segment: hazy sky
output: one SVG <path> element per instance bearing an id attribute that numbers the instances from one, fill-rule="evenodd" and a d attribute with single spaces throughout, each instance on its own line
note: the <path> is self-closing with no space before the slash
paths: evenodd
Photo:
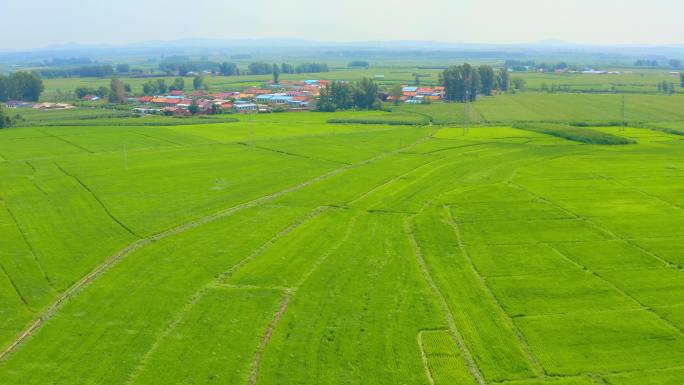
<path id="1" fill-rule="evenodd" d="M 485 0 L 290 0 L 49 0 L 0 0 L 0 48 L 21 49 L 68 43 L 108 43 L 119 44 L 152 40 L 172 40 L 184 38 L 211 38 L 232 39 L 255 38 L 299 38 L 336 41 L 406 40 L 434 40 L 448 42 L 505 43 L 529 42 L 552 38 L 570 42 L 604 44 L 661 44 L 684 43 L 684 0 Z"/>

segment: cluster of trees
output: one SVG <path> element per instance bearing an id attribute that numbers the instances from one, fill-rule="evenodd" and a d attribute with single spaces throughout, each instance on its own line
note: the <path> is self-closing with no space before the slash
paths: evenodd
<path id="1" fill-rule="evenodd" d="M 111 77 L 114 73 L 114 68 L 110 65 L 89 65 L 87 66 L 83 66 L 67 69 L 43 69 L 35 71 L 37 74 L 44 78 L 57 78 L 80 77 Z"/>
<path id="2" fill-rule="evenodd" d="M 680 73 L 680 83 L 681 87 L 684 87 L 684 73 Z"/>
<path id="3" fill-rule="evenodd" d="M 26 72 L 15 72 L 8 76 L 0 75 L 0 101 L 17 100 L 37 102 L 44 89 L 43 80 L 34 74 Z"/>
<path id="4" fill-rule="evenodd" d="M 109 101 L 111 103 L 124 103 L 126 98 L 126 87 L 122 81 L 116 78 L 110 80 Z M 128 89 L 130 90 L 130 86 Z"/>
<path id="5" fill-rule="evenodd" d="M 0 108 L 0 129 L 5 128 L 11 127 L 13 122 L 9 115 L 7 115 L 1 105 Z"/>
<path id="6" fill-rule="evenodd" d="M 219 73 L 220 69 L 220 64 L 206 60 L 191 60 L 187 57 L 183 56 L 172 56 L 164 59 L 159 65 L 159 69 L 169 74 L 176 74 L 180 76 L 187 76 L 189 72 L 193 72 L 210 71 L 214 73 Z"/>
<path id="7" fill-rule="evenodd" d="M 328 64 L 324 63 L 318 63 L 313 62 L 309 63 L 302 63 L 296 66 L 295 71 L 297 73 L 312 73 L 329 72 Z"/>
<path id="8" fill-rule="evenodd" d="M 667 94 L 674 94 L 676 93 L 675 84 L 673 83 L 669 83 L 666 81 L 662 81 L 662 82 L 657 84 L 657 88 L 658 92 L 659 92 Z"/>
<path id="9" fill-rule="evenodd" d="M 656 60 L 651 60 L 642 59 L 635 61 L 634 65 L 638 67 L 659 67 L 659 62 Z"/>
<path id="10" fill-rule="evenodd" d="M 569 66 L 566 62 L 550 63 L 536 63 L 535 61 L 527 60 L 505 60 L 505 67 L 509 68 L 517 72 L 523 72 L 531 70 L 535 71 L 548 72 L 554 72 L 557 70 L 578 69 L 575 67 Z"/>
<path id="11" fill-rule="evenodd" d="M 271 64 L 263 62 L 253 62 L 248 65 L 248 70 L 249 74 L 254 75 L 263 75 L 272 74 L 275 67 Z"/>
<path id="12" fill-rule="evenodd" d="M 120 79 L 112 78 L 109 87 L 102 86 L 96 89 L 87 87 L 79 87 L 74 90 L 74 96 L 80 99 L 88 95 L 94 95 L 101 98 L 108 97 L 110 102 L 115 103 L 124 103 L 126 96 L 126 94 L 132 92 L 131 84 L 124 84 Z"/>
<path id="13" fill-rule="evenodd" d="M 633 65 L 640 67 L 659 67 L 660 65 L 659 60 L 654 60 L 642 59 L 636 61 Z M 673 69 L 682 69 L 683 67 L 682 60 L 678 59 L 670 59 L 668 62 L 669 67 Z"/>
<path id="14" fill-rule="evenodd" d="M 143 84 L 143 95 L 157 95 L 164 94 L 171 91 L 177 90 L 181 91 L 185 89 L 185 79 L 181 77 L 175 78 L 173 84 L 168 85 L 164 79 L 157 79 L 151 80 Z M 193 87 L 195 90 L 206 89 L 205 78 L 199 75 L 193 78 Z"/>
<path id="15" fill-rule="evenodd" d="M 506 68 L 495 71 L 491 66 L 483 65 L 476 68 L 467 63 L 462 65 L 450 67 L 440 74 L 440 83 L 445 87 L 446 99 L 450 101 L 464 102 L 469 101 L 475 101 L 478 94 L 491 95 L 493 90 L 508 91 L 510 84 L 509 74 Z"/>
<path id="16" fill-rule="evenodd" d="M 339 109 L 344 110 L 353 108 L 366 109 L 382 109 L 382 104 L 379 98 L 379 89 L 376 83 L 372 79 L 364 78 L 355 83 L 349 83 L 337 81 L 329 84 L 326 88 L 322 89 L 317 107 L 319 111 L 329 112 L 333 112 Z"/>
<path id="17" fill-rule="evenodd" d="M 219 65 L 219 74 L 223 76 L 239 76 L 240 74 L 240 70 L 236 64 L 232 63 L 224 62 Z"/>
<path id="18" fill-rule="evenodd" d="M 167 93 L 169 89 L 164 79 L 155 79 L 147 82 L 143 84 L 143 94 L 148 95 L 155 95 Z"/>
<path id="19" fill-rule="evenodd" d="M 193 79 L 193 87 L 195 90 L 199 90 L 207 87 L 204 80 L 205 80 L 203 76 L 195 76 Z"/>
<path id="20" fill-rule="evenodd" d="M 85 87 L 79 87 L 75 89 L 74 94 L 77 98 L 81 99 L 88 95 L 94 95 L 103 98 L 109 95 L 109 88 L 102 86 L 97 89 L 93 88 Z"/>
<path id="21" fill-rule="evenodd" d="M 117 64 L 116 67 L 116 72 L 122 74 L 128 73 L 131 72 L 131 68 L 129 64 Z"/>
<path id="22" fill-rule="evenodd" d="M 313 73 L 328 72 L 329 69 L 326 63 L 302 63 L 296 66 L 290 64 L 284 63 L 280 65 L 261 62 L 254 62 L 249 64 L 248 69 L 248 73 L 252 75 L 263 75 L 279 73 L 287 74 L 304 73 Z"/>
<path id="23" fill-rule="evenodd" d="M 514 91 L 515 90 L 521 91 L 526 88 L 526 81 L 524 78 L 520 77 L 514 77 L 510 79 L 510 85 Z"/>

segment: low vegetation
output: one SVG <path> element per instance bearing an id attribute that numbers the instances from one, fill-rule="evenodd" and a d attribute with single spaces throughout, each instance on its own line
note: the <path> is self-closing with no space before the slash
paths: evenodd
<path id="1" fill-rule="evenodd" d="M 588 128 L 556 124 L 517 124 L 513 126 L 516 128 L 541 133 L 558 137 L 573 141 L 589 144 L 610 145 L 619 145 L 632 144 L 637 143 L 633 140 L 625 137 L 618 136 L 603 132 L 593 130 Z"/>

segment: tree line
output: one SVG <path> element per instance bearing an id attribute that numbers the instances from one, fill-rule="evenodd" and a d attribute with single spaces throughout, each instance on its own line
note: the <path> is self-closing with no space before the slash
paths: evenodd
<path id="1" fill-rule="evenodd" d="M 676 93 L 675 83 L 671 82 L 663 81 L 657 84 L 657 89 L 659 93 L 663 93 L 672 95 Z M 682 76 L 684 79 L 684 75 L 679 75 Z M 684 81 L 683 79 L 683 83 L 684 85 Z"/>
<path id="2" fill-rule="evenodd" d="M 634 65 L 638 67 L 660 67 L 660 63 L 658 60 L 646 59 L 641 59 L 634 62 Z M 672 69 L 682 69 L 682 60 L 678 59 L 671 59 L 667 61 L 668 66 Z"/>
<path id="3" fill-rule="evenodd" d="M 523 72 L 531 70 L 549 73 L 550 72 L 554 72 L 557 70 L 566 70 L 570 69 L 574 70 L 578 70 L 577 67 L 568 65 L 566 62 L 550 63 L 536 63 L 535 61 L 527 60 L 518 60 L 510 59 L 505 61 L 505 67 L 510 69 L 516 72 Z"/>
<path id="4" fill-rule="evenodd" d="M 449 101 L 464 102 L 468 101 L 472 102 L 476 100 L 478 94 L 491 95 L 494 90 L 507 91 L 510 86 L 510 80 L 508 70 L 503 68 L 496 71 L 491 66 L 485 65 L 474 67 L 467 63 L 459 66 L 453 66 L 443 71 L 440 75 L 440 82 L 445 88 L 445 98 Z"/>
<path id="5" fill-rule="evenodd" d="M 279 73 L 287 74 L 304 73 L 312 73 L 329 72 L 329 68 L 327 64 L 323 63 L 317 63 L 313 62 L 309 63 L 302 63 L 295 66 L 287 63 L 283 63 L 279 65 L 275 64 L 271 64 L 264 62 L 254 62 L 249 64 L 248 69 L 248 74 L 253 75 L 265 75 Z"/>
<path id="6" fill-rule="evenodd" d="M 350 83 L 338 81 L 333 82 L 321 90 L 317 107 L 318 111 L 329 112 L 333 112 L 337 110 L 346 110 L 354 108 L 363 109 L 382 109 L 382 104 L 379 98 L 379 89 L 376 83 L 372 79 L 364 78 L 359 81 L 354 83 Z"/>
<path id="7" fill-rule="evenodd" d="M 34 74 L 26 72 L 14 72 L 8 76 L 0 75 L 0 101 L 5 102 L 9 100 L 17 100 L 37 102 L 44 89 L 44 87 L 42 79 Z"/>

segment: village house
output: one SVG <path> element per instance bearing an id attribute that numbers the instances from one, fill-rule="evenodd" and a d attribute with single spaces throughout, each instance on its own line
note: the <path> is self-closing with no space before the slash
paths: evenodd
<path id="1" fill-rule="evenodd" d="M 246 103 L 236 103 L 234 106 L 236 112 L 241 113 L 248 113 L 253 111 L 257 111 L 258 108 L 257 104 L 245 102 Z"/>
<path id="2" fill-rule="evenodd" d="M 11 101 L 7 101 L 5 104 L 6 108 L 12 109 L 21 108 L 32 108 L 35 104 L 35 103 L 20 101 L 13 100 Z"/>

